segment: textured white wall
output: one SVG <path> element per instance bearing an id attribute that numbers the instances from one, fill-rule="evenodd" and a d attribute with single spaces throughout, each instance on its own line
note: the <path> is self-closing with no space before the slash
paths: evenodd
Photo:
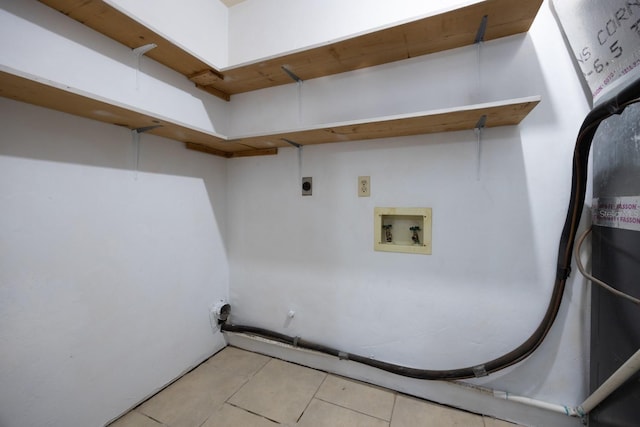
<path id="1" fill-rule="evenodd" d="M 530 335 L 544 312 L 553 283 L 558 240 L 568 198 L 571 157 L 575 135 L 588 106 L 546 1 L 529 35 L 515 36 L 476 47 L 465 48 L 303 83 L 300 98 L 295 84 L 236 96 L 227 104 L 194 88 L 188 80 L 144 57 L 138 91 L 135 87 L 135 61 L 130 51 L 39 3 L 0 1 L 0 48 L 3 68 L 47 79 L 208 130 L 234 134 L 401 113 L 538 94 L 544 99 L 520 127 L 485 130 L 479 179 L 476 174 L 476 137 L 472 131 L 304 148 L 301 162 L 296 149 L 284 149 L 275 157 L 223 160 L 184 150 L 181 145 L 143 134 L 142 170 L 135 181 L 129 131 L 3 100 L 0 198 L 9 213 L 0 218 L 2 261 L 2 340 L 15 349 L 2 356 L 1 425 L 90 425 L 111 419 L 223 343 L 211 340 L 205 308 L 226 292 L 228 264 L 234 320 L 267 327 L 392 362 L 434 369 L 478 364 L 512 349 Z M 230 9 L 229 54 L 232 64 L 316 43 L 426 13 L 434 6 L 422 1 L 387 2 L 287 1 L 249 0 Z M 576 405 L 586 393 L 587 313 L 584 281 L 575 276 L 569 281 L 560 315 L 548 339 L 530 360 L 478 383 L 557 403 Z M 374 206 L 428 206 L 434 209 L 434 253 L 431 257 L 373 252 L 372 248 Z M 378 382 L 438 400 L 438 386 L 386 376 Z M 372 198 L 356 198 L 356 176 L 371 175 Z M 61 387 L 102 408 L 63 405 Z M 314 197 L 302 198 L 299 194 L 299 176 L 314 176 Z M 472 401 L 444 394 L 444 403 L 474 409 Z M 93 399 L 92 385 L 107 375 L 101 399 Z M 536 424 L 523 408 L 516 420 Z M 160 18 L 140 12 L 164 29 Z M 290 308 L 298 313 L 292 321 L 285 320 Z"/>
<path id="2" fill-rule="evenodd" d="M 139 111 L 145 112 L 209 132 L 225 133 L 225 124 L 227 120 L 227 103 L 199 89 L 184 76 L 146 57 L 141 57 L 139 73 L 137 73 L 137 58 L 131 49 L 102 35 L 37 1 L 19 2 L 0 0 L 0 37 L 1 67 L 15 74 L 32 75 L 81 92 Z"/>
<path id="3" fill-rule="evenodd" d="M 134 17 L 148 27 L 152 28 L 169 40 L 218 68 L 226 65 L 228 61 L 228 8 L 218 0 L 183 0 L 178 2 L 173 0 L 107 0 L 107 2 L 124 11 L 129 15 Z"/>
<path id="4" fill-rule="evenodd" d="M 471 131 L 303 148 L 301 163 L 296 149 L 282 149 L 277 157 L 232 160 L 229 167 L 229 238 L 233 316 L 234 322 L 253 324 L 391 362 L 430 369 L 443 369 L 477 365 L 508 352 L 523 342 L 537 326 L 547 306 L 555 278 L 557 247 L 569 196 L 573 144 L 588 105 L 550 9 L 545 2 L 530 32 L 483 44 L 478 60 L 478 47 L 470 47 L 325 78 L 303 82 L 299 108 L 298 87 L 292 85 L 233 96 L 231 132 L 294 128 L 299 124 L 313 124 L 386 115 L 539 94 L 542 102 L 520 126 L 485 130 L 483 135 L 480 175 L 477 180 L 476 135 Z M 472 382 L 555 403 L 575 405 L 587 394 L 588 304 L 584 281 L 576 274 L 569 280 L 560 314 L 547 340 L 531 358 L 507 371 Z M 433 207 L 433 256 L 373 252 L 373 209 L 377 206 Z M 426 381 L 421 388 L 391 375 L 384 384 L 470 409 L 479 410 L 467 397 L 437 396 L 436 386 Z M 232 8 L 231 16 L 240 11 L 258 21 L 279 22 L 275 1 L 249 1 Z M 371 175 L 371 198 L 357 198 L 356 183 L 358 175 Z M 314 196 L 300 197 L 299 176 L 313 176 Z M 256 38 L 252 47 L 234 54 L 250 56 L 276 42 Z M 521 411 L 518 421 L 535 425 L 536 417 Z M 372 8 L 362 9 L 357 19 L 363 19 Z M 288 322 L 286 314 L 295 309 L 296 317 Z M 286 18 L 297 23 L 297 15 Z"/>
<path id="5" fill-rule="evenodd" d="M 133 171 L 135 155 L 129 130 L 0 98 L 0 208 L 0 425 L 8 427 L 29 426 L 95 426 L 104 425 L 225 345 L 220 333 L 214 335 L 209 323 L 209 305 L 228 295 L 228 267 L 224 233 L 226 222 L 226 165 L 224 160 L 186 150 L 181 143 L 143 134 L 141 140 L 140 172 Z"/>
<path id="6" fill-rule="evenodd" d="M 289 51 L 324 43 L 406 20 L 417 16 L 428 15 L 459 5 L 478 2 L 474 0 L 441 0 L 434 2 L 419 0 L 397 0 L 390 2 L 375 0 L 303 0 L 247 0 L 229 9 L 229 65 L 243 63 Z"/>

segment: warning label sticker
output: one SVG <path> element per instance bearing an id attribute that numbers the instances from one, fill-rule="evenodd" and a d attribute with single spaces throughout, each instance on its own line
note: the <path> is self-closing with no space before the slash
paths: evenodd
<path id="1" fill-rule="evenodd" d="M 594 225 L 638 231 L 640 231 L 640 196 L 632 197 L 597 198 L 593 200 L 592 219 Z"/>

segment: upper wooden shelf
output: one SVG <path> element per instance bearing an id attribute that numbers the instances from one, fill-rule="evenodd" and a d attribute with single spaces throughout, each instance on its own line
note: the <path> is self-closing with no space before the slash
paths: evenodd
<path id="1" fill-rule="evenodd" d="M 283 68 L 288 70 L 302 80 L 306 80 L 382 64 L 473 44 L 486 16 L 483 40 L 490 40 L 528 31 L 541 5 L 543 0 L 488 0 L 476 2 L 456 9 L 383 28 L 316 46 L 228 68 L 219 69 L 199 58 L 102 0 L 39 0 L 43 3 L 133 49 L 153 42 L 158 46 L 149 51 L 146 55 L 188 77 L 201 88 L 228 101 L 231 95 L 290 83 L 293 79 Z"/>
<path id="2" fill-rule="evenodd" d="M 484 115 L 484 127 L 518 125 L 541 100 L 538 96 L 416 113 L 314 126 L 302 129 L 237 137 L 230 137 L 194 128 L 176 121 L 102 99 L 66 86 L 9 71 L 0 70 L 0 95 L 9 98 L 132 129 L 138 129 L 155 126 L 149 133 L 184 142 L 189 148 L 229 158 L 276 154 L 279 147 L 289 147 L 293 145 L 305 145 L 352 141 L 473 129 Z"/>

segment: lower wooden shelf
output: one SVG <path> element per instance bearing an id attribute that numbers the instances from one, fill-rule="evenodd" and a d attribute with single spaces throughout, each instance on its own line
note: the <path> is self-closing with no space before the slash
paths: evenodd
<path id="1" fill-rule="evenodd" d="M 540 96 L 535 96 L 481 104 L 363 120 L 334 123 L 287 131 L 237 137 L 230 137 L 197 129 L 181 123 L 124 105 L 115 103 L 72 88 L 31 76 L 0 70 L 0 96 L 132 129 L 158 126 L 148 133 L 184 142 L 188 148 L 228 158 L 277 154 L 277 148 L 292 146 L 343 142 L 473 129 L 481 122 L 487 127 L 518 125 L 540 101 Z"/>
<path id="2" fill-rule="evenodd" d="M 305 145 L 344 142 L 454 131 L 474 129 L 484 116 L 484 127 L 517 125 L 530 113 L 540 101 L 540 96 L 522 98 L 443 109 L 426 111 L 400 115 L 388 116 L 372 119 L 326 124 L 302 129 L 234 138 L 232 141 L 257 148 L 284 147 L 294 144 Z"/>
<path id="3" fill-rule="evenodd" d="M 255 150 L 254 148 L 228 141 L 226 137 L 190 127 L 180 123 L 123 105 L 118 105 L 108 100 L 99 98 L 81 91 L 49 81 L 41 80 L 31 76 L 14 74 L 0 69 L 0 96 L 103 122 L 125 127 L 131 129 L 137 129 L 154 126 L 160 126 L 147 132 L 152 134 L 184 142 L 203 144 L 213 150 L 218 150 L 220 155 L 227 157 L 233 156 L 235 152 Z"/>

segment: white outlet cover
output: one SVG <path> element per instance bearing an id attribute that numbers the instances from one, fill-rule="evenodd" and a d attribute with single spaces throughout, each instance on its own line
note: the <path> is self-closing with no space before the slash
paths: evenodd
<path id="1" fill-rule="evenodd" d="M 371 187 L 370 180 L 370 176 L 359 176 L 358 179 L 358 196 L 361 197 L 370 197 Z"/>

